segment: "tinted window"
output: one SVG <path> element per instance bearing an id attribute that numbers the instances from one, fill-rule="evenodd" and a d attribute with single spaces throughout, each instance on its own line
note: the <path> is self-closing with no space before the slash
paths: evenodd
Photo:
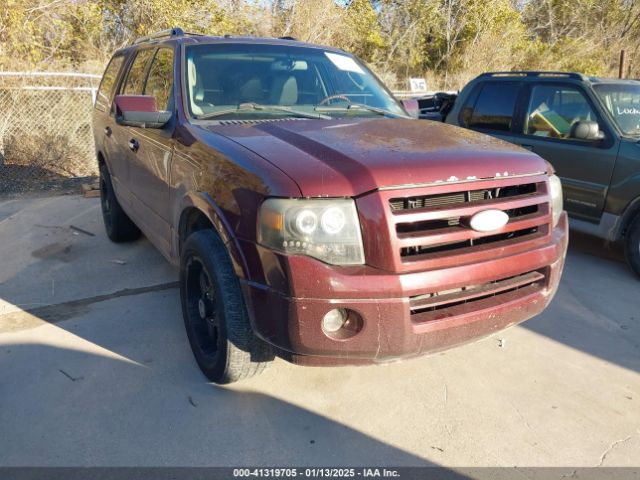
<path id="1" fill-rule="evenodd" d="M 509 131 L 511 130 L 517 97 L 519 92 L 520 84 L 516 82 L 489 82 L 482 85 L 474 105 L 466 107 L 463 111 L 463 122 L 466 126 L 471 128 L 486 129 L 502 131 Z"/>
<path id="2" fill-rule="evenodd" d="M 527 134 L 543 137 L 567 139 L 570 135 L 572 125 L 579 121 L 598 121 L 583 93 L 575 88 L 566 86 L 544 85 L 536 85 L 532 89 L 523 131 Z"/>
<path id="3" fill-rule="evenodd" d="M 121 54 L 112 58 L 105 71 L 99 87 L 96 99 L 95 107 L 102 111 L 107 111 L 110 106 L 111 94 L 124 58 Z"/>
<path id="4" fill-rule="evenodd" d="M 150 68 L 148 77 L 143 94 L 153 96 L 156 101 L 156 106 L 158 110 L 170 110 L 169 105 L 173 76 L 173 50 L 166 48 L 160 48 L 157 53 Z"/>
<path id="5" fill-rule="evenodd" d="M 148 49 L 140 51 L 136 56 L 132 65 L 128 73 L 127 78 L 122 93 L 128 95 L 142 95 L 146 76 L 146 67 L 155 50 Z"/>

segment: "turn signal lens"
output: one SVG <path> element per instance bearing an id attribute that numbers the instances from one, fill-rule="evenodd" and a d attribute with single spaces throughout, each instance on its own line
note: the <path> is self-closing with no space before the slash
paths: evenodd
<path id="1" fill-rule="evenodd" d="M 555 175 L 551 175 L 549 178 L 549 182 L 551 202 L 551 206 L 553 227 L 557 226 L 563 209 L 563 193 L 560 179 Z"/>

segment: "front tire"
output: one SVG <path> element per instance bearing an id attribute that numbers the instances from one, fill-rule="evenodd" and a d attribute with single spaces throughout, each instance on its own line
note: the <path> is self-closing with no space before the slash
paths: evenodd
<path id="1" fill-rule="evenodd" d="M 100 192 L 101 206 L 104 224 L 107 235 L 112 242 L 119 243 L 133 241 L 140 237 L 141 232 L 138 228 L 123 210 L 116 197 L 108 170 L 105 164 L 100 165 Z"/>
<path id="2" fill-rule="evenodd" d="M 635 215 L 635 216 L 626 232 L 625 239 L 625 253 L 627 261 L 631 269 L 640 277 L 640 212 Z"/>
<path id="3" fill-rule="evenodd" d="M 196 361 L 207 378 L 218 384 L 226 384 L 248 378 L 261 373 L 274 356 L 269 346 L 256 337 L 250 324 L 239 282 L 229 259 L 225 246 L 216 233 L 211 230 L 198 230 L 187 238 L 181 253 L 180 278 L 180 291 L 183 315 L 188 338 Z"/>

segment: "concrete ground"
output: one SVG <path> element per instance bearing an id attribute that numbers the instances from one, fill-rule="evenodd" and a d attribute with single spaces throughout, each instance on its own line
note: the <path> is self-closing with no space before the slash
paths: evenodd
<path id="1" fill-rule="evenodd" d="M 224 388 L 207 383 L 193 360 L 183 328 L 176 285 L 177 274 L 145 239 L 126 245 L 111 245 L 103 231 L 98 200 L 71 196 L 0 201 L 0 466 L 160 466 L 303 465 L 410 466 L 414 465 L 475 466 L 558 466 L 568 476 L 578 467 L 640 465 L 640 283 L 630 273 L 617 250 L 605 251 L 597 240 L 573 235 L 562 285 L 551 306 L 542 315 L 492 337 L 434 356 L 378 367 L 340 368 L 302 368 L 278 360 L 262 376 Z M 69 228 L 72 224 L 94 236 Z"/>

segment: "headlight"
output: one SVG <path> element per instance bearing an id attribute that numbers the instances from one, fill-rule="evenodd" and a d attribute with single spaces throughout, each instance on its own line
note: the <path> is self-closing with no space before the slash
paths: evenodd
<path id="1" fill-rule="evenodd" d="M 364 255 L 360 227 L 354 200 L 347 199 L 267 199 L 260 208 L 258 223 L 258 240 L 261 245 L 291 254 L 307 255 L 331 264 L 340 265 L 364 264 Z"/>
<path id="2" fill-rule="evenodd" d="M 551 199 L 551 204 L 553 227 L 554 227 L 558 224 L 563 208 L 563 196 L 561 182 L 559 178 L 555 175 L 551 175 L 549 178 L 550 195 Z"/>

